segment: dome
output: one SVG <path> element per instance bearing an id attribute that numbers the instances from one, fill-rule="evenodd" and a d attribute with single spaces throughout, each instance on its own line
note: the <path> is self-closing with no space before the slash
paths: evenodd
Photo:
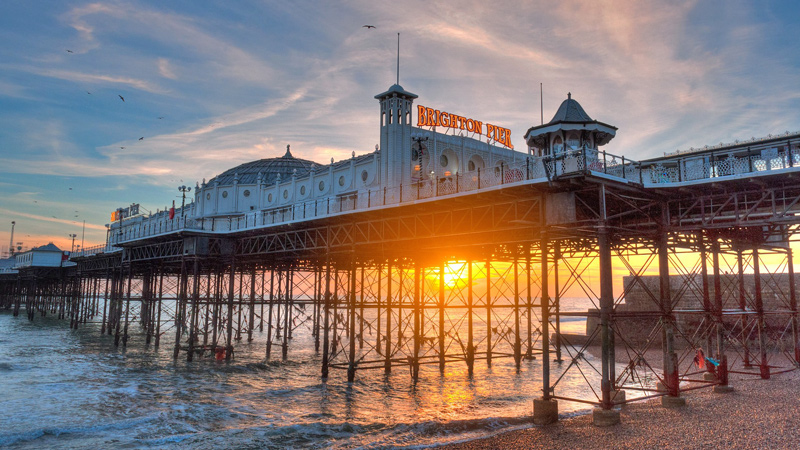
<path id="1" fill-rule="evenodd" d="M 553 118 L 549 123 L 550 124 L 561 122 L 591 122 L 593 121 L 583 109 L 579 103 L 571 98 L 571 93 L 568 93 L 568 98 L 563 101 Z"/>
<path id="2" fill-rule="evenodd" d="M 295 172 L 298 177 L 308 174 L 311 171 L 323 167 L 323 166 L 312 161 L 296 158 L 292 156 L 288 144 L 285 156 L 274 158 L 268 158 L 245 163 L 230 169 L 209 180 L 208 184 L 212 185 L 217 182 L 221 185 L 232 185 L 237 176 L 239 184 L 256 184 L 258 180 L 258 174 L 261 173 L 263 183 L 268 184 L 273 184 L 277 181 L 279 176 L 282 181 L 287 181 Z"/>

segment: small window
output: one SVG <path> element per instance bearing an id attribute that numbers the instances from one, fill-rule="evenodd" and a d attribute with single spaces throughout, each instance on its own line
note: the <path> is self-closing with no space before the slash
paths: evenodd
<path id="1" fill-rule="evenodd" d="M 286 199 L 288 198 L 288 190 L 284 190 L 283 193 L 283 198 Z"/>
<path id="2" fill-rule="evenodd" d="M 324 181 L 320 181 L 318 185 L 319 190 L 322 191 L 325 189 L 325 185 Z"/>
<path id="3" fill-rule="evenodd" d="M 443 155 L 440 156 L 440 166 L 445 167 L 448 165 L 448 160 L 447 156 L 443 154 Z"/>
<path id="4" fill-rule="evenodd" d="M 338 183 L 340 187 L 344 187 L 345 183 L 345 178 L 343 175 L 339 177 L 338 182 Z"/>
<path id="5" fill-rule="evenodd" d="M 249 197 L 250 195 L 250 191 L 248 190 L 244 190 L 243 195 L 245 197 Z"/>
<path id="6" fill-rule="evenodd" d="M 228 194 L 227 191 L 223 191 L 222 193 L 222 197 L 225 198 L 227 198 Z"/>
<path id="7" fill-rule="evenodd" d="M 369 175 L 367 171 L 365 170 L 363 170 L 361 174 L 361 178 L 363 182 L 366 182 L 368 178 Z"/>
<path id="8" fill-rule="evenodd" d="M 268 202 L 272 202 L 273 200 L 273 195 L 271 192 L 268 196 Z"/>
<path id="9" fill-rule="evenodd" d="M 206 195 L 206 199 L 209 200 L 210 200 L 211 196 L 210 193 L 207 193 Z"/>
<path id="10" fill-rule="evenodd" d="M 300 190 L 300 194 L 303 195 L 305 195 L 306 191 L 306 187 L 305 186 L 301 186 Z"/>
<path id="11" fill-rule="evenodd" d="M 474 171 L 475 169 L 475 165 L 474 161 L 469 161 L 468 164 L 468 171 Z"/>

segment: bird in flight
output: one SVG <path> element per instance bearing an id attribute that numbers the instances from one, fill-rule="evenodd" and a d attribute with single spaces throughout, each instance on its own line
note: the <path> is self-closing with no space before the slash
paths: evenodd
<path id="1" fill-rule="evenodd" d="M 159 119 L 164 119 L 164 117 L 162 116 L 160 117 L 157 118 Z"/>
<path id="2" fill-rule="evenodd" d="M 67 49 L 66 52 L 71 53 L 75 53 L 71 50 Z"/>
<path id="3" fill-rule="evenodd" d="M 145 138 L 141 137 L 137 140 L 141 141 Z"/>
<path id="4" fill-rule="evenodd" d="M 124 147 L 120 147 L 120 149 L 124 149 L 127 147 L 122 146 Z"/>
<path id="5" fill-rule="evenodd" d="M 87 91 L 86 90 L 87 94 L 91 95 L 91 92 Z"/>
<path id="6" fill-rule="evenodd" d="M 125 100 L 123 96 L 119 95 L 118 95 L 120 99 L 124 102 Z"/>
<path id="7" fill-rule="evenodd" d="M 377 27 L 370 25 L 364 25 L 361 27 L 365 28 L 369 28 L 368 29 L 372 28 L 373 29 Z"/>

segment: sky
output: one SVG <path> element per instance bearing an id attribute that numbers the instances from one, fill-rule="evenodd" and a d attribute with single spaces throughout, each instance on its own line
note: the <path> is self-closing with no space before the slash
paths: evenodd
<path id="1" fill-rule="evenodd" d="M 397 36 L 400 32 L 400 85 L 419 96 L 418 104 L 510 128 L 514 148 L 525 151 L 525 130 L 540 123 L 540 101 L 548 122 L 569 91 L 592 118 L 620 128 L 605 151 L 633 159 L 648 159 L 669 152 L 800 130 L 800 40 L 797 33 L 800 5 L 793 1 L 657 1 L 613 0 L 511 1 L 214 1 L 8 1 L 0 2 L 0 193 L 0 255 L 7 251 L 12 220 L 16 222 L 14 240 L 27 248 L 52 242 L 64 249 L 72 249 L 71 233 L 87 247 L 104 243 L 111 211 L 135 202 L 150 212 L 182 201 L 177 186 L 192 186 L 242 162 L 283 155 L 289 143 L 294 156 L 323 163 L 373 151 L 380 138 L 377 95 L 396 82 Z"/>

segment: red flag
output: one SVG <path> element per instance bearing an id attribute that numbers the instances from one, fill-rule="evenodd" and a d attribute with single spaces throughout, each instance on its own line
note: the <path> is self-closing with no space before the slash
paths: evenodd
<path id="1" fill-rule="evenodd" d="M 169 210 L 169 219 L 172 220 L 174 218 L 175 214 L 175 209 L 176 208 L 172 207 Z"/>

